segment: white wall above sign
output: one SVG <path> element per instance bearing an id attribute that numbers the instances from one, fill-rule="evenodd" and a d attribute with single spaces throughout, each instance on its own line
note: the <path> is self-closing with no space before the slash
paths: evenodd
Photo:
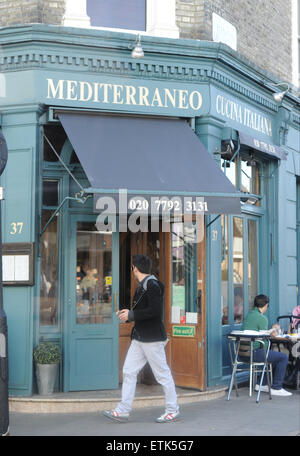
<path id="1" fill-rule="evenodd" d="M 236 27 L 227 21 L 217 14 L 213 12 L 212 19 L 213 37 L 213 41 L 217 42 L 221 42 L 231 47 L 232 49 L 237 50 L 237 32 Z"/>

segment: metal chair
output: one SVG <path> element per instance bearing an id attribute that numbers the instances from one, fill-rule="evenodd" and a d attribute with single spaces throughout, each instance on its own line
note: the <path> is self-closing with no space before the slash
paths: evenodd
<path id="1" fill-rule="evenodd" d="M 228 395 L 227 399 L 229 401 L 233 385 L 234 384 L 236 391 L 236 395 L 239 396 L 236 378 L 237 372 L 242 372 L 249 371 L 249 396 L 252 397 L 253 387 L 257 381 L 257 373 L 267 374 L 267 378 L 269 387 L 269 394 L 271 399 L 272 369 L 271 363 L 257 362 L 253 362 L 253 342 L 258 342 L 265 348 L 264 340 L 256 338 L 251 338 L 229 334 L 227 337 L 230 356 L 233 371 L 232 373 Z M 263 379 L 261 378 L 257 399 L 257 403 L 259 401 L 260 389 Z M 269 342 L 267 351 L 265 352 L 266 360 L 270 346 L 270 342 Z"/>

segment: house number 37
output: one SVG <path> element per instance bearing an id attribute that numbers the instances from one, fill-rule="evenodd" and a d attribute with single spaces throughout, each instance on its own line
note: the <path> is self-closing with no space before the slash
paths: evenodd
<path id="1" fill-rule="evenodd" d="M 23 229 L 23 222 L 13 222 L 11 223 L 11 227 L 10 234 L 12 235 L 21 234 Z"/>

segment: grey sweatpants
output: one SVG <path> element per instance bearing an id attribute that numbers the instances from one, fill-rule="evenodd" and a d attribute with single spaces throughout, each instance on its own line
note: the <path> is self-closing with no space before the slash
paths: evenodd
<path id="1" fill-rule="evenodd" d="M 130 413 L 135 393 L 137 378 L 138 374 L 148 361 L 151 368 L 156 379 L 163 387 L 165 395 L 165 413 L 173 413 L 178 411 L 177 396 L 174 383 L 171 372 L 166 360 L 165 350 L 165 346 L 164 342 L 154 342 L 150 343 L 140 342 L 136 340 L 132 340 L 130 347 L 127 354 L 123 368 L 122 400 L 117 406 L 115 410 L 120 413 Z"/>

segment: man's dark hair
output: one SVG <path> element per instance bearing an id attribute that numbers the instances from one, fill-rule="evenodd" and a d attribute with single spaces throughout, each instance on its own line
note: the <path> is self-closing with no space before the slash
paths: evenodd
<path id="1" fill-rule="evenodd" d="M 254 300 L 254 306 L 260 308 L 264 307 L 265 305 L 269 303 L 269 299 L 266 295 L 260 294 L 262 295 L 257 295 Z"/>
<path id="2" fill-rule="evenodd" d="M 151 259 L 148 256 L 144 255 L 138 254 L 133 256 L 133 264 L 139 271 L 140 272 L 144 274 L 149 274 L 151 273 L 152 263 Z"/>

